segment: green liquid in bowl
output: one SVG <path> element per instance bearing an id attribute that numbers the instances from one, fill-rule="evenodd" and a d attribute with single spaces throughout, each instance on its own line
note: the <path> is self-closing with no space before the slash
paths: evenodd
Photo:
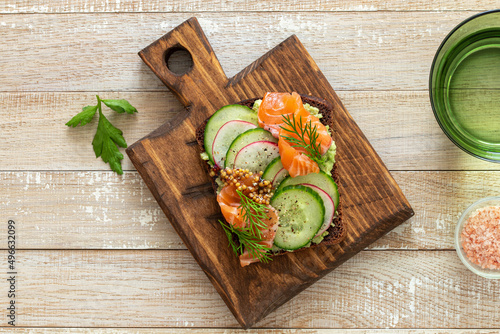
<path id="1" fill-rule="evenodd" d="M 431 75 L 431 100 L 438 123 L 453 142 L 461 148 L 475 156 L 492 161 L 500 162 L 500 13 L 496 11 L 483 14 L 463 23 L 452 32 L 443 43 L 435 58 Z M 488 26 L 490 23 L 499 27 Z"/>

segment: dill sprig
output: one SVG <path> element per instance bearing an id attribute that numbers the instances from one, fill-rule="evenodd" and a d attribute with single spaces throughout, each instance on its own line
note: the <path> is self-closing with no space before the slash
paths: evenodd
<path id="1" fill-rule="evenodd" d="M 317 131 L 318 129 L 317 125 L 313 126 L 311 120 L 304 125 L 301 117 L 299 115 L 299 120 L 297 121 L 294 114 L 291 116 L 287 115 L 283 115 L 283 123 L 289 127 L 279 126 L 285 131 L 295 134 L 298 138 L 290 136 L 281 135 L 281 137 L 289 142 L 292 147 L 300 147 L 306 150 L 305 154 L 314 161 L 319 164 L 325 161 L 325 157 L 321 153 L 321 142 L 318 142 L 319 135 Z"/>
<path id="2" fill-rule="evenodd" d="M 263 238 L 261 229 L 267 228 L 266 224 L 263 220 L 268 218 L 267 215 L 268 209 L 265 205 L 257 203 L 252 200 L 240 191 L 236 190 L 240 198 L 240 206 L 243 219 L 246 223 L 246 227 L 236 227 L 230 224 L 227 224 L 219 220 L 229 241 L 229 245 L 237 256 L 238 255 L 242 254 L 245 249 L 252 257 L 257 259 L 261 262 L 268 263 L 271 259 L 268 254 L 270 248 L 265 245 L 261 244 Z M 239 243 L 236 243 L 233 239 L 233 234 L 237 236 Z"/>
<path id="3" fill-rule="evenodd" d="M 268 208 L 264 205 L 256 202 L 251 199 L 238 190 L 236 191 L 240 198 L 240 207 L 243 219 L 247 223 L 247 227 L 255 233 L 256 237 L 262 240 L 262 236 L 261 229 L 267 228 L 267 225 L 262 220 L 267 218 Z"/>
<path id="4" fill-rule="evenodd" d="M 227 224 L 219 220 L 219 222 L 222 226 L 228 238 L 229 244 L 232 248 L 234 253 L 237 255 L 241 255 L 245 249 L 247 250 L 252 257 L 258 259 L 260 262 L 267 263 L 272 260 L 268 254 L 270 248 L 266 246 L 259 243 L 262 239 L 257 238 L 249 228 L 245 228 L 235 227 L 231 224 Z M 233 234 L 237 236 L 239 241 L 238 245 L 233 239 Z"/>

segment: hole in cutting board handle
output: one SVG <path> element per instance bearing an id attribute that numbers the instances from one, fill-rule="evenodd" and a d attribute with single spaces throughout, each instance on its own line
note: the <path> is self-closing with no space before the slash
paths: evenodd
<path id="1" fill-rule="evenodd" d="M 182 46 L 178 45 L 169 49 L 165 53 L 165 62 L 168 69 L 172 73 L 177 76 L 181 76 L 189 72 L 192 68 L 194 63 L 191 55 L 189 51 Z"/>

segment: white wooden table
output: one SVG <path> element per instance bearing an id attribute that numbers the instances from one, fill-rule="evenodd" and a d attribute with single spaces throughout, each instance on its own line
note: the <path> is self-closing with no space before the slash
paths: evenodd
<path id="1" fill-rule="evenodd" d="M 96 160 L 91 145 L 96 121 L 82 128 L 69 129 L 63 124 L 86 105 L 94 103 L 96 93 L 105 98 L 127 98 L 140 112 L 134 116 L 106 113 L 131 144 L 182 111 L 182 107 L 138 57 L 137 52 L 191 16 L 197 16 L 228 76 L 235 74 L 291 34 L 297 34 L 396 179 L 415 210 L 416 215 L 257 324 L 250 332 L 295 333 L 295 329 L 309 329 L 307 333 L 432 333 L 486 333 L 500 326 L 500 282 L 483 279 L 469 272 L 460 262 L 453 248 L 453 230 L 459 214 L 472 202 L 484 196 L 498 195 L 500 188 L 500 165 L 480 161 L 462 152 L 445 137 L 434 119 L 428 96 L 428 74 L 434 54 L 445 35 L 457 24 L 473 14 L 500 6 L 500 2 L 491 0 L 392 1 L 348 1 L 296 0 L 292 1 L 150 0 L 4 0 L 0 5 L 0 208 L 2 260 L 0 264 L 0 325 L 8 332 L 8 298 L 7 219 L 16 221 L 16 326 L 20 332 L 73 331 L 84 332 L 100 329 L 100 333 L 214 333 L 240 327 L 206 277 L 189 254 L 128 159 L 123 159 L 124 175 L 115 175 L 100 159 Z"/>

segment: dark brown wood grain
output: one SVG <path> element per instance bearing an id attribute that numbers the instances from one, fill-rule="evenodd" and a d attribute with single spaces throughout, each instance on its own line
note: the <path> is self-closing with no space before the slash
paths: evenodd
<path id="1" fill-rule="evenodd" d="M 129 147 L 127 153 L 179 235 L 241 325 L 248 328 L 374 241 L 413 215 L 413 211 L 396 183 L 375 151 L 351 117 L 322 73 L 296 36 L 290 37 L 231 79 L 226 77 L 208 41 L 195 18 L 191 18 L 140 52 L 141 58 L 186 107 L 184 113 Z M 215 197 L 210 188 L 210 179 L 205 172 L 198 147 L 194 145 L 196 128 L 221 106 L 261 95 L 268 91 L 293 91 L 325 99 L 333 106 L 336 125 L 334 136 L 338 149 L 337 160 L 344 220 L 348 228 L 347 238 L 340 245 L 322 246 L 278 257 L 268 264 L 256 264 L 241 268 L 238 260 L 227 246 L 227 239 L 217 221 L 220 213 Z M 167 69 L 165 57 L 172 49 L 182 47 L 193 57 L 193 67 L 184 75 L 176 75 Z"/>

